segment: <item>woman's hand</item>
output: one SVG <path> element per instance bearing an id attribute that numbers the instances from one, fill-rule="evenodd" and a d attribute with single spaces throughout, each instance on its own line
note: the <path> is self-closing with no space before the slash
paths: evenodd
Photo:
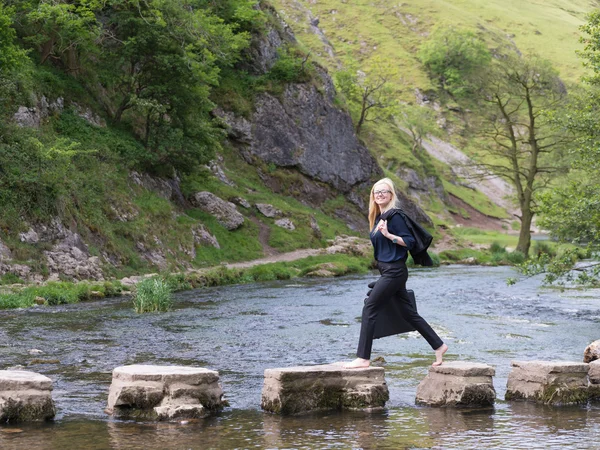
<path id="1" fill-rule="evenodd" d="M 387 237 L 387 236 L 389 233 L 387 226 L 387 221 L 385 220 L 380 220 L 380 221 L 378 224 L 377 228 L 382 234 L 382 235 Z"/>

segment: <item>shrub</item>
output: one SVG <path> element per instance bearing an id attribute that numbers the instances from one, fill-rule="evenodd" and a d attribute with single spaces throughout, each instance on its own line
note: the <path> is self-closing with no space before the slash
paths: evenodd
<path id="1" fill-rule="evenodd" d="M 493 242 L 490 246 L 490 252 L 493 253 L 505 253 L 506 251 L 505 247 L 504 247 L 500 244 L 497 242 Z"/>
<path id="2" fill-rule="evenodd" d="M 134 309 L 137 313 L 154 312 L 162 312 L 170 310 L 172 306 L 172 299 L 171 290 L 167 282 L 158 278 L 151 278 L 142 281 L 136 286 L 133 298 Z"/>
<path id="3" fill-rule="evenodd" d="M 518 251 L 514 251 L 509 253 L 508 252 L 507 257 L 508 261 L 512 264 L 521 264 L 525 261 L 526 257 L 525 256 L 522 252 Z"/>

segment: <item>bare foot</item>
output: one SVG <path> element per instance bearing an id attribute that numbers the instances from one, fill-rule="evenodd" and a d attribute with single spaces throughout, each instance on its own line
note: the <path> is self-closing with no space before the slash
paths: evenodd
<path id="1" fill-rule="evenodd" d="M 347 369 L 362 368 L 368 368 L 370 365 L 370 360 L 361 358 L 356 358 L 356 359 L 349 363 L 343 364 L 343 368 Z"/>
<path id="2" fill-rule="evenodd" d="M 434 366 L 438 366 L 442 365 L 443 359 L 443 355 L 447 352 L 448 348 L 449 347 L 445 344 L 444 344 L 435 350 L 436 361 L 431 365 Z"/>

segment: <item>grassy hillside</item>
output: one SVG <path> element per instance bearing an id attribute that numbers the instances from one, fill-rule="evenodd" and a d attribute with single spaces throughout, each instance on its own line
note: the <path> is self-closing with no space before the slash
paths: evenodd
<path id="1" fill-rule="evenodd" d="M 402 2 L 391 2 L 383 0 L 350 0 L 342 2 L 335 0 L 273 0 L 281 15 L 292 27 L 302 45 L 333 73 L 346 68 L 358 68 L 368 72 L 378 60 L 389 62 L 399 73 L 391 82 L 400 101 L 415 104 L 417 90 L 426 93 L 440 104 L 436 109 L 434 120 L 445 123 L 444 130 L 434 123 L 442 138 L 470 155 L 481 145 L 478 138 L 465 129 L 465 116 L 449 97 L 443 95 L 428 76 L 417 56 L 420 46 L 436 27 L 451 27 L 474 31 L 492 51 L 500 47 L 513 47 L 523 54 L 536 53 L 552 62 L 559 72 L 562 79 L 568 82 L 578 82 L 584 73 L 584 69 L 575 51 L 582 49 L 579 28 L 586 21 L 586 15 L 596 6 L 594 1 L 568 0 L 524 2 L 519 0 L 462 1 L 410 0 Z M 442 164 L 415 157 L 410 150 L 409 136 L 387 122 L 367 123 L 361 137 L 378 157 L 387 174 L 396 180 L 403 188 L 402 172 L 406 167 L 414 170 L 422 177 L 432 176 L 444 179 L 444 189 L 484 214 L 496 217 L 507 217 L 505 212 L 481 199 L 482 195 L 449 183 L 450 170 Z M 436 221 L 452 221 L 447 216 L 448 206 L 441 208 L 438 199 L 420 197 L 421 205 L 430 213 L 438 216 Z M 318 26 L 326 40 L 319 35 L 314 25 L 318 20 Z M 467 109 L 476 109 L 476 105 L 469 105 L 466 99 Z"/>

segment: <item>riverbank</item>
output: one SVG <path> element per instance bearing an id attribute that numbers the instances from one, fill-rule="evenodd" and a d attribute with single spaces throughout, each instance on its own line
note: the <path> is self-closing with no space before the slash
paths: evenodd
<path id="1" fill-rule="evenodd" d="M 330 247 L 318 249 L 305 249 L 272 255 L 262 258 L 249 261 L 234 263 L 225 262 L 218 266 L 172 273 L 149 273 L 108 281 L 50 282 L 34 285 L 16 284 L 2 287 L 0 293 L 0 309 L 28 308 L 40 306 L 66 304 L 107 297 L 112 297 L 131 294 L 139 282 L 145 279 L 156 277 L 160 278 L 168 284 L 173 293 L 198 288 L 250 283 L 275 280 L 282 280 L 300 277 L 320 277 L 324 278 L 363 273 L 374 268 L 370 240 L 355 237 L 341 236 L 331 242 Z M 482 265 L 515 265 L 524 261 L 524 256 L 516 252 L 510 252 L 500 245 L 495 243 L 490 246 L 468 247 L 444 246 L 439 253 L 430 252 L 435 266 L 447 264 Z M 410 257 L 407 265 L 413 265 Z"/>

